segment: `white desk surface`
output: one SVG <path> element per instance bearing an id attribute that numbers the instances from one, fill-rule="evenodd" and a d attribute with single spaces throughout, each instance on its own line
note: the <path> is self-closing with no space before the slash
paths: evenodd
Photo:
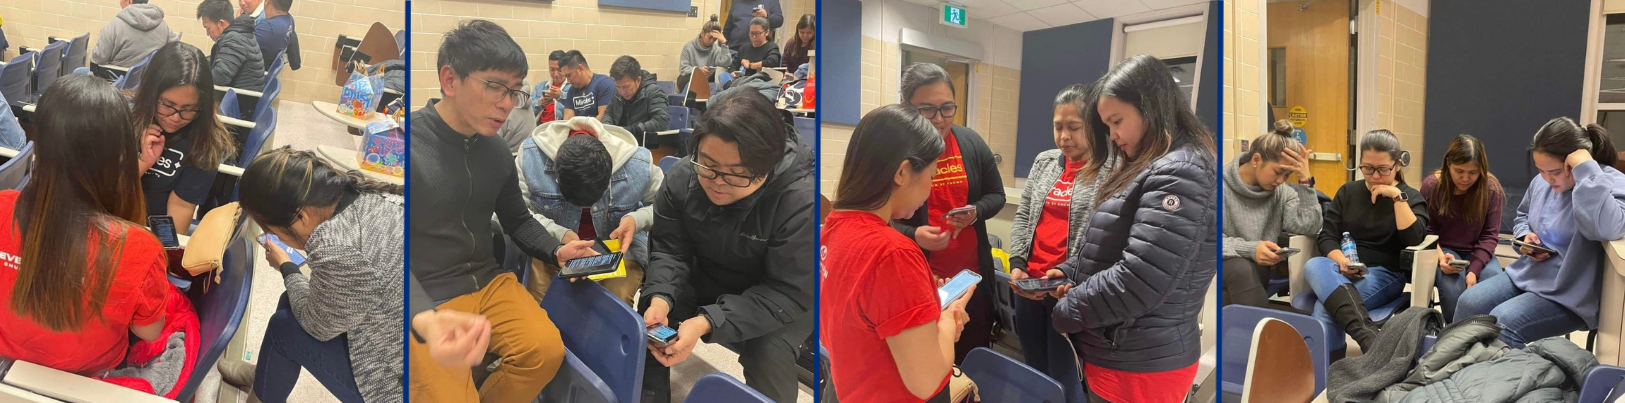
<path id="1" fill-rule="evenodd" d="M 337 111 L 338 105 L 335 103 L 313 100 L 310 103 L 319 113 L 333 120 L 353 128 L 360 129 L 364 129 L 367 124 L 386 120 L 389 118 L 379 113 L 374 113 L 372 118 L 364 120 L 341 114 Z"/>

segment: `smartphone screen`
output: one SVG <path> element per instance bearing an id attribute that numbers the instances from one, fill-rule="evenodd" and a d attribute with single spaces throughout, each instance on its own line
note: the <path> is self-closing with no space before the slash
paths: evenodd
<path id="1" fill-rule="evenodd" d="M 1529 243 L 1518 240 L 1513 240 L 1514 245 L 1520 247 L 1527 247 L 1533 250 L 1554 255 L 1559 253 L 1555 250 L 1542 245 Z"/>
<path id="2" fill-rule="evenodd" d="M 165 215 L 148 216 L 149 227 L 158 238 L 162 246 L 167 249 L 177 249 L 181 247 L 173 219 L 169 216 Z"/>
<path id="3" fill-rule="evenodd" d="M 653 342 L 660 345 L 667 345 L 677 335 L 677 331 L 667 326 L 662 325 L 651 328 L 647 331 L 647 337 Z"/>
<path id="4" fill-rule="evenodd" d="M 281 242 L 279 238 L 272 234 L 262 234 L 258 239 L 262 244 L 268 240 L 275 246 L 283 249 L 283 250 L 288 256 L 291 262 L 297 266 L 305 263 L 306 259 L 299 251 Z"/>
<path id="5" fill-rule="evenodd" d="M 953 301 L 976 285 L 981 280 L 981 276 L 969 270 L 962 271 L 939 288 L 938 293 L 940 304 L 940 309 L 945 309 Z"/>
<path id="6" fill-rule="evenodd" d="M 578 277 L 615 271 L 622 255 L 621 253 L 610 253 L 574 259 L 566 262 L 566 267 L 559 273 L 563 277 Z"/>

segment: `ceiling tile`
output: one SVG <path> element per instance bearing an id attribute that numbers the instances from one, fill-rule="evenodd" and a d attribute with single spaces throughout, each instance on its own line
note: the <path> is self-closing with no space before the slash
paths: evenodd
<path id="1" fill-rule="evenodd" d="M 990 19 L 989 21 L 997 25 L 1023 32 L 1027 31 L 1048 28 L 1052 26 L 1026 13 L 1018 13 Z"/>
<path id="2" fill-rule="evenodd" d="M 1068 0 L 1005 0 L 1006 3 L 1022 11 L 1029 11 L 1058 5 L 1067 3 Z"/>
<path id="3" fill-rule="evenodd" d="M 1055 6 L 1027 12 L 1031 15 L 1051 26 L 1061 26 L 1074 24 L 1096 20 L 1097 18 L 1073 4 L 1063 4 Z"/>
<path id="4" fill-rule="evenodd" d="M 1207 3 L 1207 0 L 1138 0 L 1146 6 L 1154 10 L 1158 10 L 1194 4 L 1198 4 Z"/>
<path id="5" fill-rule="evenodd" d="M 1151 10 L 1139 1 L 1135 0 L 1079 0 L 1073 3 L 1090 14 L 1098 18 L 1114 18 L 1127 15 L 1131 15 L 1146 12 Z"/>
<path id="6" fill-rule="evenodd" d="M 988 19 L 1020 12 L 1020 10 L 1001 0 L 956 0 L 966 5 L 968 14 L 973 18 Z"/>

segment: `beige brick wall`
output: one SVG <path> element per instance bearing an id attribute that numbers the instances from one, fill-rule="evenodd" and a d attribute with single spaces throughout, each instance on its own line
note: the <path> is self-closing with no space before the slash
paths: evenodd
<path id="1" fill-rule="evenodd" d="M 1265 2 L 1261 0 L 1235 0 L 1224 2 L 1224 50 L 1223 123 L 1222 127 L 1224 156 L 1237 154 L 1238 136 L 1249 138 L 1254 135 L 1237 133 L 1236 127 L 1261 127 L 1266 114 L 1262 100 L 1265 83 L 1259 73 L 1264 57 L 1262 42 L 1265 27 L 1261 14 L 1265 9 Z"/>
<path id="2" fill-rule="evenodd" d="M 404 0 L 296 0 L 291 8 L 299 34 L 303 64 L 300 70 L 285 69 L 281 74 L 282 86 L 281 99 L 299 102 L 314 100 L 336 101 L 340 92 L 339 86 L 333 84 L 333 71 L 329 69 L 333 45 L 338 35 L 363 36 L 373 22 L 381 22 L 392 31 L 403 29 L 405 25 Z M 0 4 L 0 16 L 4 21 L 3 31 L 13 46 L 45 46 L 48 36 L 73 37 L 89 33 L 92 48 L 101 29 L 114 19 L 120 10 L 118 0 L 2 0 Z M 183 41 L 208 52 L 213 44 L 195 17 L 198 0 L 150 0 L 164 10 L 166 23 L 174 30 L 183 33 Z"/>
<path id="3" fill-rule="evenodd" d="M 1375 93 L 1376 117 L 1375 128 L 1385 128 L 1395 133 L 1405 149 L 1412 152 L 1412 165 L 1404 170 L 1406 175 L 1413 183 L 1420 183 L 1423 137 L 1427 19 L 1417 12 L 1396 3 L 1385 4 L 1377 15 L 1377 67 Z"/>
<path id="4" fill-rule="evenodd" d="M 968 126 L 984 137 L 993 153 L 1003 156 L 999 171 L 1007 188 L 1015 183 L 1014 169 L 1017 116 L 1019 97 L 1020 70 L 978 61 L 973 67 L 973 82 L 967 98 L 972 106 L 962 109 L 960 113 L 971 113 L 967 120 Z M 865 114 L 882 105 L 899 102 L 902 50 L 899 44 L 868 36 L 862 36 L 861 97 L 860 113 Z M 820 132 L 823 149 L 821 155 L 822 177 L 819 191 L 833 200 L 853 125 L 822 123 Z"/>
<path id="5" fill-rule="evenodd" d="M 547 55 L 554 50 L 580 50 L 585 54 L 594 73 L 605 74 L 615 59 L 623 55 L 630 55 L 638 59 L 643 68 L 656 74 L 661 81 L 676 80 L 680 54 L 683 46 L 696 37 L 701 26 L 711 14 L 719 14 L 720 0 L 695 0 L 692 5 L 699 7 L 698 17 L 689 18 L 687 14 L 618 8 L 600 8 L 595 0 L 558 0 L 550 3 L 533 1 L 467 0 L 414 0 L 411 26 L 413 59 L 411 88 L 415 94 L 414 103 L 421 105 L 430 98 L 439 96 L 439 86 L 435 72 L 436 57 L 443 35 L 464 19 L 487 19 L 502 25 L 526 52 L 530 69 L 527 82 L 532 85 L 547 78 Z M 787 40 L 794 27 L 794 19 L 814 8 L 814 0 L 780 0 L 787 22 L 780 39 Z"/>

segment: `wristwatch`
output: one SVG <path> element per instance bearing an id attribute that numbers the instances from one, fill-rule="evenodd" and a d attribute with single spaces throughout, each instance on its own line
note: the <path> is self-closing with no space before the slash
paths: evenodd
<path id="1" fill-rule="evenodd" d="M 1397 202 L 1408 202 L 1408 196 L 1405 192 L 1401 191 L 1400 190 L 1399 196 L 1394 198 Z"/>
<path id="2" fill-rule="evenodd" d="M 1316 183 L 1315 177 L 1311 177 L 1307 180 L 1302 180 L 1298 181 L 1299 186 L 1300 185 L 1313 187 Z"/>

